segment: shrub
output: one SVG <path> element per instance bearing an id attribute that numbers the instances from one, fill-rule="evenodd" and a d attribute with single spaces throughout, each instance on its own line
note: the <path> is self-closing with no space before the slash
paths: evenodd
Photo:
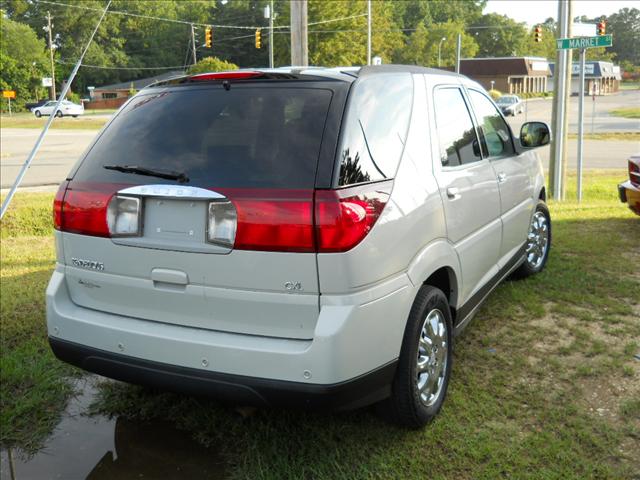
<path id="1" fill-rule="evenodd" d="M 191 74 L 225 71 L 238 69 L 237 65 L 220 59 L 216 57 L 206 57 L 190 67 L 189 66 L 188 73 Z"/>
<path id="2" fill-rule="evenodd" d="M 503 94 L 499 91 L 495 89 L 491 89 L 488 93 L 494 101 L 501 97 L 502 95 Z"/>

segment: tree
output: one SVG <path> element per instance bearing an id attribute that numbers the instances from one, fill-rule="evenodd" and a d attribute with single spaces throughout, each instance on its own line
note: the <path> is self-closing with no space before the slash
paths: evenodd
<path id="1" fill-rule="evenodd" d="M 640 10 L 636 8 L 623 8 L 616 13 L 607 18 L 607 33 L 613 34 L 613 45 L 609 50 L 614 53 L 617 62 L 627 61 L 636 66 L 640 66 L 640 49 L 637 44 L 640 37 Z"/>
<path id="2" fill-rule="evenodd" d="M 0 88 L 4 90 L 16 90 L 15 106 L 19 108 L 27 101 L 37 96 L 43 91 L 40 86 L 41 78 L 45 76 L 47 60 L 42 41 L 38 39 L 36 34 L 30 27 L 3 17 L 0 26 L 2 42 L 0 42 Z"/>
<path id="3" fill-rule="evenodd" d="M 216 57 L 207 57 L 200 60 L 194 65 L 188 68 L 188 73 L 190 74 L 225 71 L 234 70 L 238 69 L 237 65 L 220 59 Z"/>
<path id="4" fill-rule="evenodd" d="M 428 25 L 420 24 L 410 37 L 406 46 L 403 50 L 400 60 L 405 63 L 434 67 L 438 67 L 438 47 L 442 38 L 446 38 L 441 47 L 441 65 L 452 67 L 456 64 L 456 54 L 457 36 L 461 33 L 461 57 L 475 57 L 478 50 L 478 46 L 473 36 L 465 32 L 464 24 L 449 21 L 444 23 Z"/>
<path id="5" fill-rule="evenodd" d="M 469 30 L 474 32 L 475 39 L 479 46 L 478 53 L 478 57 L 498 57 L 517 56 L 525 54 L 528 31 L 525 25 L 517 22 L 507 16 L 494 13 L 489 13 L 481 17 L 470 26 Z"/>

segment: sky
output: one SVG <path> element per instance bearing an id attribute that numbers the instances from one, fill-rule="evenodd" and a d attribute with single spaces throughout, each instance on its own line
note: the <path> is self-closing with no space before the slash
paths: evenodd
<path id="1" fill-rule="evenodd" d="M 525 22 L 530 26 L 543 22 L 550 17 L 556 18 L 558 8 L 558 4 L 557 0 L 489 0 L 483 13 L 496 13 L 503 14 L 519 22 Z M 640 1 L 636 0 L 574 0 L 572 3 L 572 17 L 585 15 L 590 18 L 602 15 L 608 15 L 616 12 L 623 8 L 639 8 Z"/>

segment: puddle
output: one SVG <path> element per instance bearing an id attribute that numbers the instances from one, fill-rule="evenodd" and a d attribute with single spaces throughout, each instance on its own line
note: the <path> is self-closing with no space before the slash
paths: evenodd
<path id="1" fill-rule="evenodd" d="M 12 476 L 8 450 L 2 450 L 0 461 L 0 476 L 2 480 L 34 480 L 61 479 L 65 480 L 142 479 L 225 479 L 224 464 L 215 450 L 203 447 L 190 438 L 189 434 L 178 430 L 164 422 L 141 422 L 120 417 L 112 419 L 100 415 L 89 417 L 83 415 L 97 393 L 96 383 L 100 381 L 94 376 L 79 381 L 78 388 L 82 393 L 70 401 L 62 419 L 46 442 L 44 448 L 31 458 L 26 459 L 13 452 L 14 471 Z"/>

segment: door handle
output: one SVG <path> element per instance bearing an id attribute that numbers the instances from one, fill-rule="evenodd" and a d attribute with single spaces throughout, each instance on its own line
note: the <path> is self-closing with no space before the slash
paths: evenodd
<path id="1" fill-rule="evenodd" d="M 454 200 L 458 198 L 460 198 L 459 189 L 456 187 L 450 187 L 445 190 L 449 199 Z"/>
<path id="2" fill-rule="evenodd" d="M 501 183 L 505 182 L 507 178 L 507 175 L 503 172 L 502 172 L 497 175 L 498 182 Z"/>

